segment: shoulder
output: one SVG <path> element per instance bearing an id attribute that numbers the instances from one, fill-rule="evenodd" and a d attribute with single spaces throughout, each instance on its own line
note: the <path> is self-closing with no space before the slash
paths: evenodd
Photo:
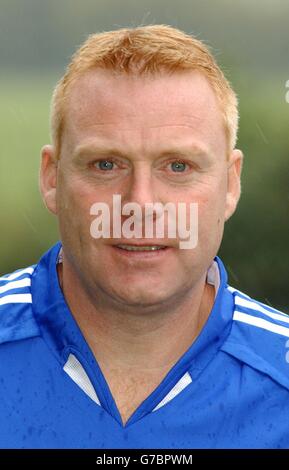
<path id="1" fill-rule="evenodd" d="M 39 335 L 37 325 L 33 315 L 32 304 L 33 301 L 31 291 L 31 281 L 35 266 L 35 265 L 28 267 L 0 277 L 0 345 L 9 342 L 32 337 Z"/>
<path id="2" fill-rule="evenodd" d="M 289 315 L 261 302 L 254 299 L 236 289 L 229 286 L 227 289 L 232 293 L 234 300 L 233 319 L 231 331 L 222 347 L 222 350 L 254 369 L 268 376 L 280 385 L 289 389 Z"/>

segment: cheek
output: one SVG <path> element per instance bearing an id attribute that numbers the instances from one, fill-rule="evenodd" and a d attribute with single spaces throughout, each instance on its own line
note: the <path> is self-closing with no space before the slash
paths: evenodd
<path id="1" fill-rule="evenodd" d="M 75 215 L 81 216 L 83 212 L 87 212 L 89 215 L 89 209 L 93 202 L 93 196 L 92 191 L 88 188 L 87 184 L 78 177 L 76 177 L 72 171 L 66 170 L 65 173 L 61 171 L 58 178 L 58 189 L 57 187 L 58 198 L 57 198 L 59 206 L 62 211 L 75 211 Z"/>
<path id="2" fill-rule="evenodd" d="M 207 184 L 201 188 L 197 195 L 198 201 L 200 207 L 200 211 L 205 214 L 206 213 L 211 214 L 223 212 L 225 208 L 226 196 L 226 180 L 224 176 L 223 177 L 213 178 L 207 182 Z"/>
<path id="3" fill-rule="evenodd" d="M 190 196 L 192 201 L 198 203 L 198 235 L 200 242 L 204 243 L 208 246 L 212 243 L 219 242 L 220 238 L 222 237 L 225 214 L 226 190 L 226 183 L 224 178 L 209 179 L 206 184 L 199 186 L 197 191 L 192 192 Z"/>
<path id="4" fill-rule="evenodd" d="M 78 231 L 85 229 L 86 226 L 89 227 L 90 219 L 90 208 L 94 200 L 92 195 L 87 190 L 84 185 L 72 178 L 60 177 L 57 195 L 57 201 L 59 220 L 60 226 L 67 231 L 68 229 L 71 233 L 74 231 Z"/>
<path id="5" fill-rule="evenodd" d="M 195 191 L 191 192 L 189 197 L 186 197 L 187 204 L 189 205 L 190 202 L 197 203 L 198 207 L 198 212 L 200 216 L 204 218 L 211 217 L 215 214 L 219 214 L 223 212 L 225 208 L 226 194 L 225 186 L 222 181 L 218 184 L 207 184 Z"/>

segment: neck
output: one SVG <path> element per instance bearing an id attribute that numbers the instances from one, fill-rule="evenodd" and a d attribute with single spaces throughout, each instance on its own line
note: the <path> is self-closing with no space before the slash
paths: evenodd
<path id="1" fill-rule="evenodd" d="M 63 260 L 63 264 L 58 265 L 58 273 L 60 284 L 69 307 L 98 362 L 104 371 L 106 367 L 131 370 L 136 369 L 151 373 L 152 369 L 167 372 L 188 349 L 203 327 L 211 311 L 215 294 L 213 286 L 206 284 L 206 275 L 189 291 L 176 302 L 170 302 L 170 309 L 160 305 L 158 311 L 146 311 L 142 308 L 132 310 L 128 308 L 114 308 L 111 304 L 107 305 L 102 301 L 100 305 L 87 292 L 76 275 Z"/>

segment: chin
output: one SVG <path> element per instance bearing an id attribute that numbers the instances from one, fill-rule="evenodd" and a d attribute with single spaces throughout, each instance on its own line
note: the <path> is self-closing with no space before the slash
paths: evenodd
<path id="1" fill-rule="evenodd" d="M 129 290 L 126 289 L 122 291 L 116 292 L 115 293 L 119 299 L 128 306 L 140 307 L 141 306 L 146 307 L 154 306 L 167 300 L 170 296 L 170 292 L 160 292 L 159 288 L 154 284 L 151 288 L 142 286 L 141 288 L 136 286 L 134 289 L 132 285 Z"/>

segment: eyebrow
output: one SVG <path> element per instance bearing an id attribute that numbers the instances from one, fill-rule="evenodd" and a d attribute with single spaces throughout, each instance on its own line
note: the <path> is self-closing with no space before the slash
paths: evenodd
<path id="1" fill-rule="evenodd" d="M 91 156 L 98 154 L 105 156 L 118 156 L 124 158 L 128 158 L 128 153 L 120 150 L 115 147 L 109 147 L 104 144 L 101 143 L 97 144 L 85 144 L 78 146 L 73 154 L 73 158 L 77 160 L 84 155 Z M 195 144 L 186 145 L 186 147 L 178 146 L 172 146 L 160 151 L 158 154 L 159 157 L 174 156 L 186 157 L 195 156 L 204 156 L 209 155 L 210 151 L 206 148 Z"/>

